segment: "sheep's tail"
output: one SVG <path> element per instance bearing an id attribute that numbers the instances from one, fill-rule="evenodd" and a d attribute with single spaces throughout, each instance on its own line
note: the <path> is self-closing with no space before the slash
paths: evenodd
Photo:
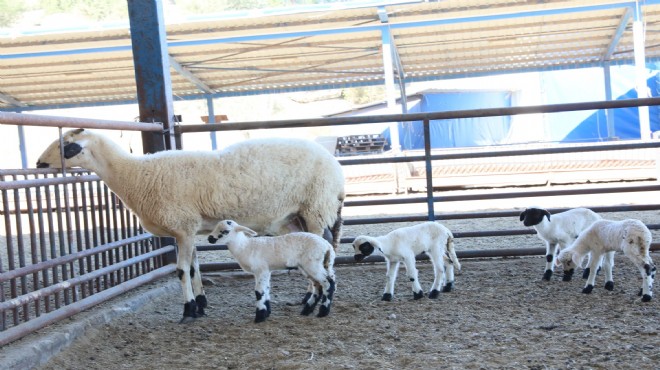
<path id="1" fill-rule="evenodd" d="M 448 238 L 447 239 L 446 249 L 448 258 L 450 259 L 454 267 L 457 271 L 461 271 L 461 265 L 456 254 L 454 246 L 454 238 L 452 234 L 449 234 Z"/>

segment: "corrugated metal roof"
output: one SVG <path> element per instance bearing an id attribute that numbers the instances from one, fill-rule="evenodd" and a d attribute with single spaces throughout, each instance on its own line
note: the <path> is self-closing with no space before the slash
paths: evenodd
<path id="1" fill-rule="evenodd" d="M 616 64 L 632 64 L 634 59 L 632 29 L 635 1 L 567 0 L 448 0 L 441 1 L 318 11 L 246 18 L 209 19 L 167 26 L 168 51 L 172 59 L 172 88 L 176 99 L 194 99 L 206 97 L 209 89 L 214 97 L 380 84 L 384 81 L 383 54 L 383 35 L 389 32 L 401 64 L 400 74 L 406 82 L 493 74 L 599 66 L 606 61 Z M 0 38 L 0 110 L 21 110 L 131 102 L 137 98 L 129 30 L 125 28 Z M 646 0 L 641 8 L 646 28 L 646 60 L 660 58 L 660 1 Z"/>

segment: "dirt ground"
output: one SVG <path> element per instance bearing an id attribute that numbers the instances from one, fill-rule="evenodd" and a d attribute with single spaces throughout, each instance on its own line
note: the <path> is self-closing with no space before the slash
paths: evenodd
<path id="1" fill-rule="evenodd" d="M 9 347 L 39 342 L 39 338 L 95 312 L 111 309 L 127 299 L 140 299 L 140 295 L 163 286 L 171 286 L 137 310 L 132 310 L 107 324 L 90 326 L 86 334 L 38 368 L 44 370 L 77 369 L 476 369 L 647 369 L 658 368 L 660 361 L 660 296 L 656 295 L 651 302 L 642 303 L 637 294 L 642 282 L 639 273 L 625 257 L 616 255 L 614 275 L 615 291 L 604 290 L 604 276 L 598 276 L 596 289 L 589 295 L 580 293 L 585 281 L 577 273 L 572 282 L 562 282 L 560 270 L 550 282 L 541 281 L 545 260 L 542 256 L 513 258 L 461 259 L 463 270 L 456 278 L 454 291 L 441 294 L 439 299 L 413 300 L 409 281 L 402 266 L 392 302 L 380 301 L 386 279 L 384 263 L 336 266 L 338 288 L 330 315 L 324 318 L 301 316 L 299 302 L 306 288 L 306 280 L 296 271 L 275 273 L 272 279 L 272 313 L 265 323 L 254 324 L 254 283 L 251 276 L 240 272 L 207 273 L 208 315 L 189 324 L 178 324 L 182 313 L 181 292 L 175 276 L 153 283 L 24 338 Z M 511 237 L 456 239 L 457 250 L 527 247 L 542 247 L 541 241 L 533 234 Z M 455 231 L 482 229 L 491 230 L 521 228 L 520 221 L 514 219 L 450 220 L 443 223 Z M 345 226 L 344 236 L 363 234 L 378 235 L 405 224 Z M 419 261 L 420 280 L 427 293 L 433 278 L 432 265 L 427 261 Z M 634 215 L 647 223 L 658 223 L 660 211 L 648 211 Z M 205 252 L 201 259 L 216 261 L 227 257 L 217 254 L 226 252 Z M 629 218 L 633 215 L 611 213 L 603 216 L 613 219 Z M 353 255 L 349 245 L 343 245 L 339 255 Z M 660 253 L 651 253 L 657 264 L 660 260 Z M 653 230 L 655 242 L 660 235 Z"/>

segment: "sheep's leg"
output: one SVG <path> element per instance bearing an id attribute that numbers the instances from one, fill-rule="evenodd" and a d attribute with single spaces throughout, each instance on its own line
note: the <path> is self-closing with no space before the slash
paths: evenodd
<path id="1" fill-rule="evenodd" d="M 418 271 L 415 266 L 415 255 L 410 256 L 406 256 L 404 263 L 408 277 L 411 282 L 412 290 L 414 299 L 416 300 L 420 299 L 424 297 L 424 293 L 418 279 Z"/>
<path id="2" fill-rule="evenodd" d="M 393 296 L 395 282 L 400 264 L 398 261 L 393 263 L 387 260 L 387 273 L 388 279 L 382 298 L 383 301 L 391 301 Z"/>
<path id="3" fill-rule="evenodd" d="M 205 312 L 204 310 L 208 305 L 204 290 L 202 285 L 201 272 L 199 268 L 199 264 L 197 256 L 196 249 L 193 249 L 192 259 L 191 274 L 193 278 L 192 283 L 193 292 L 195 296 L 195 300 L 197 308 L 197 316 L 205 316 Z"/>
<path id="4" fill-rule="evenodd" d="M 642 297 L 642 302 L 649 302 L 652 298 L 652 287 L 654 280 L 656 268 L 652 261 L 647 261 L 644 265 L 639 267 L 640 272 L 642 276 L 642 287 L 639 293 Z"/>
<path id="5" fill-rule="evenodd" d="M 177 237 L 178 243 L 177 266 L 177 275 L 180 280 L 183 293 L 184 303 L 183 319 L 179 322 L 185 322 L 197 317 L 197 304 L 194 295 L 191 281 L 195 273 L 195 269 L 191 269 L 192 265 L 193 251 L 193 238 L 188 236 L 181 236 Z"/>
<path id="6" fill-rule="evenodd" d="M 599 265 L 603 255 L 597 255 L 593 251 L 590 261 L 589 260 L 590 273 L 585 286 L 582 291 L 582 293 L 589 294 L 591 293 L 593 289 L 595 284 L 595 280 L 597 273 L 597 266 Z"/>
<path id="7" fill-rule="evenodd" d="M 438 298 L 441 287 L 446 284 L 451 287 L 451 282 L 446 279 L 447 264 L 445 262 L 443 256 L 438 254 L 437 249 L 428 254 L 430 258 L 434 267 L 434 281 L 429 292 L 429 298 L 434 299 Z"/>
<path id="8" fill-rule="evenodd" d="M 606 290 L 613 291 L 614 289 L 613 274 L 612 272 L 614 264 L 614 256 L 615 252 L 609 252 L 604 255 L 602 265 L 605 271 L 605 281 L 606 279 L 605 288 Z M 596 276 L 598 273 L 598 268 L 596 271 Z"/>
<path id="9" fill-rule="evenodd" d="M 558 252 L 559 248 L 558 244 L 553 244 L 549 242 L 546 242 L 546 264 L 545 271 L 543 276 L 543 280 L 549 281 L 553 275 L 554 267 L 554 257 Z"/>
<path id="10" fill-rule="evenodd" d="M 264 272 L 266 273 L 255 274 L 255 286 L 256 306 L 256 310 L 254 322 L 256 323 L 263 322 L 269 315 L 270 308 L 269 295 L 268 289 L 269 289 L 270 276 L 270 272 Z"/>

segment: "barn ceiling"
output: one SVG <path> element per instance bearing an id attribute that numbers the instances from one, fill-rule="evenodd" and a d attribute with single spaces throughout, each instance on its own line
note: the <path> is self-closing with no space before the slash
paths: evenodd
<path id="1" fill-rule="evenodd" d="M 352 8 L 327 8 L 323 10 L 248 17 L 209 17 L 192 22 L 173 24 L 166 27 L 171 69 L 172 88 L 175 100 L 230 96 L 383 84 L 385 74 L 383 50 L 391 51 L 395 80 L 407 82 L 497 74 L 579 68 L 634 63 L 632 24 L 636 17 L 635 1 L 497 0 L 447 0 Z M 131 46 L 130 29 L 125 28 L 28 35 L 0 35 L 0 110 L 20 111 L 136 102 L 135 76 Z M 647 62 L 660 58 L 660 1 L 640 1 L 641 18 L 645 27 L 645 50 Z"/>

